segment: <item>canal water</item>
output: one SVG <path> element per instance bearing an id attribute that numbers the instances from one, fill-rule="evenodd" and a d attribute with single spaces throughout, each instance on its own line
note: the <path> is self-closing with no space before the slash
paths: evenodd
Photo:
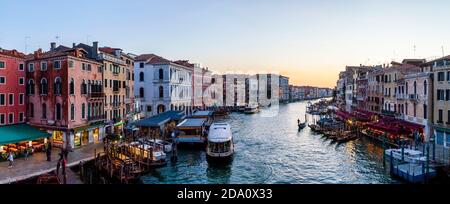
<path id="1" fill-rule="evenodd" d="M 199 150 L 187 150 L 179 149 L 177 163 L 170 163 L 164 167 L 156 169 L 140 179 L 143 183 L 184 184 L 267 184 L 298 184 L 321 183 L 329 184 L 340 183 L 359 183 L 364 184 L 371 183 L 397 183 L 383 167 L 382 147 L 368 139 L 363 138 L 343 144 L 336 144 L 322 136 L 311 132 L 308 127 L 298 133 L 297 126 L 297 119 L 304 120 L 307 101 L 287 104 L 280 104 L 278 111 L 268 113 L 264 111 L 257 114 L 249 115 L 238 113 L 233 113 L 227 118 L 220 120 L 231 123 L 235 144 L 235 151 L 234 159 L 231 164 L 220 166 L 209 166 L 205 157 L 205 151 Z"/>

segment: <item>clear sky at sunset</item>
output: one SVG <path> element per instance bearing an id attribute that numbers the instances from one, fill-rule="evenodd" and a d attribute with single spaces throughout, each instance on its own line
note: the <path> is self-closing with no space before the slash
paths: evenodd
<path id="1" fill-rule="evenodd" d="M 47 51 L 51 41 L 70 46 L 73 43 L 99 41 L 100 45 L 119 47 L 134 54 L 153 53 L 172 60 L 188 59 L 218 71 L 236 70 L 245 71 L 278 71 L 290 77 L 292 84 L 334 87 L 338 73 L 347 65 L 371 64 L 380 64 L 409 57 L 428 58 L 442 56 L 442 46 L 446 54 L 450 53 L 450 28 L 449 23 L 450 1 L 426 1 L 410 0 L 406 1 L 344 0 L 313 1 L 291 0 L 109 0 L 79 0 L 75 1 L 27 0 L 0 0 L 0 47 L 25 51 L 25 43 L 29 53 L 40 47 Z"/>

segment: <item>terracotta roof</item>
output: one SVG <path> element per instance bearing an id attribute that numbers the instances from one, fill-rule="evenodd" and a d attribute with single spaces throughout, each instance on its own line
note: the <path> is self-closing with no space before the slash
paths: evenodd
<path id="1" fill-rule="evenodd" d="M 114 55 L 116 50 L 122 50 L 119 48 L 103 47 L 99 48 L 99 51 L 104 52 L 109 54 Z"/>
<path id="2" fill-rule="evenodd" d="M 145 61 L 149 64 L 164 64 L 171 63 L 171 61 L 159 56 L 152 54 L 142 54 L 144 55 L 140 55 L 134 59 L 136 60 L 134 61 Z"/>
<path id="3" fill-rule="evenodd" d="M 19 52 L 16 50 L 15 49 L 11 50 L 1 49 L 0 47 L 0 55 L 5 55 L 7 56 L 20 58 L 25 59 L 26 55 L 20 52 Z"/>
<path id="4" fill-rule="evenodd" d="M 175 61 L 172 63 L 178 64 L 183 66 L 188 67 L 194 68 L 195 65 L 188 62 L 190 61 L 186 60 L 177 60 L 179 61 Z"/>

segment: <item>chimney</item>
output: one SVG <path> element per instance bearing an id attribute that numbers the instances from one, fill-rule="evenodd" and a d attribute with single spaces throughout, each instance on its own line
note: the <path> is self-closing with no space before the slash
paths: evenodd
<path id="1" fill-rule="evenodd" d="M 114 53 L 117 58 L 120 58 L 121 54 L 121 50 L 120 49 L 116 49 Z"/>
<path id="2" fill-rule="evenodd" d="M 93 48 L 92 53 L 93 56 L 91 57 L 96 58 L 98 57 L 99 50 L 98 47 L 98 42 L 97 41 L 93 42 L 92 50 Z"/>
<path id="3" fill-rule="evenodd" d="M 42 53 L 42 49 L 40 47 L 38 50 L 34 52 L 34 57 L 35 59 L 40 57 Z"/>
<path id="4" fill-rule="evenodd" d="M 76 47 L 76 43 L 73 43 L 72 46 L 74 49 Z"/>
<path id="5" fill-rule="evenodd" d="M 55 42 L 51 42 L 51 46 L 50 51 L 54 51 L 56 47 L 56 43 Z"/>

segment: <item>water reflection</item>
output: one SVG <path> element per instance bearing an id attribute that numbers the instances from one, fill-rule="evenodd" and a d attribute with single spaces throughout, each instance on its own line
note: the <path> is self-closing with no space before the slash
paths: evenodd
<path id="1" fill-rule="evenodd" d="M 141 179 L 146 183 L 242 183 L 246 184 L 259 183 L 390 183 L 395 182 L 383 168 L 382 161 L 382 147 L 364 138 L 346 143 L 335 143 L 319 134 L 314 133 L 307 127 L 299 132 L 297 128 L 297 119 L 304 120 L 304 116 L 306 103 L 301 102 L 284 105 L 280 105 L 278 114 L 273 117 L 262 117 L 261 114 L 247 115 L 233 112 L 229 117 L 220 119 L 231 124 L 235 143 L 235 150 L 234 159 L 231 164 L 217 167 L 208 164 L 204 150 L 185 150 L 179 149 L 177 163 L 156 170 Z M 314 120 L 310 116 L 309 121 Z"/>

